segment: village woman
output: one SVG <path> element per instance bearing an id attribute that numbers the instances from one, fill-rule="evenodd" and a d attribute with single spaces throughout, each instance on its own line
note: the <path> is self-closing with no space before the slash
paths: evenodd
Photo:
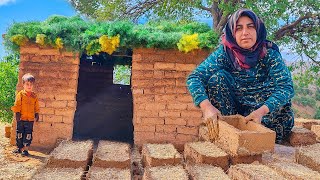
<path id="1" fill-rule="evenodd" d="M 226 115 L 240 114 L 245 116 L 246 121 L 252 121 L 260 123 L 276 132 L 276 142 L 279 143 L 289 135 L 294 124 L 294 115 L 291 106 L 291 99 L 294 95 L 293 85 L 291 75 L 282 58 L 276 44 L 266 40 L 267 31 L 263 22 L 253 11 L 246 9 L 240 9 L 231 16 L 226 25 L 221 39 L 221 43 L 218 48 L 189 75 L 187 81 L 188 88 L 193 98 L 195 105 L 201 108 L 205 119 L 212 116 L 215 122 L 219 114 Z"/>

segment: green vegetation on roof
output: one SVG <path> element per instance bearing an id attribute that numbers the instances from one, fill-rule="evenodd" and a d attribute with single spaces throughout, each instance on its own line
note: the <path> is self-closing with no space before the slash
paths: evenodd
<path id="1" fill-rule="evenodd" d="M 14 50 L 18 50 L 20 46 L 29 42 L 36 43 L 40 46 L 49 46 L 60 49 L 64 48 L 69 51 L 85 52 L 88 54 L 95 54 L 101 52 L 106 52 L 110 54 L 118 48 L 137 48 L 142 47 L 149 48 L 172 49 L 178 49 L 184 52 L 189 52 L 195 49 L 201 49 L 206 48 L 211 49 L 217 46 L 219 36 L 206 24 L 198 22 L 170 22 L 166 21 L 160 22 L 150 22 L 143 25 L 138 25 L 128 21 L 100 22 L 86 21 L 77 16 L 68 18 L 61 16 L 52 16 L 42 22 L 34 22 L 14 23 L 8 30 L 5 37 L 5 46 L 9 49 Z"/>

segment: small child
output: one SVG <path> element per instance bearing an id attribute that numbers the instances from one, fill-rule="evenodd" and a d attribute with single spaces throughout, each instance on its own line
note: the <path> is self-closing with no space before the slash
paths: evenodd
<path id="1" fill-rule="evenodd" d="M 15 118 L 17 122 L 16 131 L 17 132 L 16 137 L 16 141 L 17 149 L 12 152 L 15 153 L 20 153 L 24 156 L 29 156 L 28 149 L 30 145 L 32 140 L 33 122 L 39 120 L 39 106 L 38 99 L 36 95 L 32 90 L 35 82 L 35 77 L 28 73 L 22 77 L 23 89 L 16 95 L 16 99 L 14 105 L 11 109 L 15 114 Z"/>

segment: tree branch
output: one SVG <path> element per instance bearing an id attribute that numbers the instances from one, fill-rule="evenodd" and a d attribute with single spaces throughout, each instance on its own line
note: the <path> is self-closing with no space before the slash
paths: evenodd
<path id="1" fill-rule="evenodd" d="M 212 9 L 210 7 L 206 7 L 201 4 L 200 3 L 199 8 L 203 10 L 208 11 L 211 13 Z"/>
<path id="2" fill-rule="evenodd" d="M 137 20 L 140 16 L 144 14 L 154 7 L 156 5 L 160 3 L 162 1 L 154 0 L 147 0 L 143 2 L 142 1 L 135 5 L 134 5 L 125 12 L 125 17 L 133 17 L 134 20 Z"/>
<path id="3" fill-rule="evenodd" d="M 222 16 L 217 28 L 217 32 L 221 33 L 220 34 L 221 36 L 222 32 L 222 31 L 227 22 L 228 18 L 227 16 Z"/>
<path id="4" fill-rule="evenodd" d="M 307 49 L 307 45 L 303 43 L 301 38 L 299 38 L 293 34 L 288 35 L 291 37 L 301 44 L 303 49 Z M 320 66 L 320 61 L 318 61 L 316 60 L 306 53 L 304 53 L 305 55 L 315 63 Z"/>
<path id="5" fill-rule="evenodd" d="M 223 11 L 220 10 L 218 6 L 219 2 L 218 1 L 214 1 L 216 2 L 213 2 L 213 11 L 214 13 L 212 14 L 214 18 L 215 21 L 214 28 L 221 36 L 223 29 L 225 26 L 228 20 L 228 16 L 231 14 L 223 15 Z M 232 0 L 231 3 L 235 6 L 241 2 L 240 0 Z M 224 0 L 225 3 L 227 3 L 231 0 Z"/>
<path id="6" fill-rule="evenodd" d="M 307 54 L 304 54 L 309 58 L 315 63 L 320 66 L 320 61 L 316 61 L 315 59 L 311 57 Z"/>
<path id="7" fill-rule="evenodd" d="M 308 13 L 304 16 L 302 16 L 295 21 L 290 24 L 286 25 L 282 27 L 278 30 L 275 33 L 275 40 L 279 40 L 280 39 L 284 36 L 285 36 L 287 32 L 294 30 L 294 28 L 298 26 L 303 20 L 308 19 L 316 16 L 310 13 Z"/>
<path id="8" fill-rule="evenodd" d="M 212 5 L 212 9 L 211 13 L 213 17 L 213 28 L 216 29 L 219 23 L 220 19 L 220 11 L 218 7 L 218 2 L 214 1 Z"/>

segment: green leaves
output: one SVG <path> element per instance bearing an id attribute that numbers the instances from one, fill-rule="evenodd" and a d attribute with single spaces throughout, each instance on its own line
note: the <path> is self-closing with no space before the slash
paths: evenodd
<path id="1" fill-rule="evenodd" d="M 300 61 L 293 62 L 289 67 L 290 67 L 290 71 L 292 72 L 293 78 L 297 86 L 307 88 L 311 85 L 311 86 L 315 86 L 320 87 L 320 67 L 316 64 L 311 61 L 304 61 L 300 60 Z"/>
<path id="2" fill-rule="evenodd" d="M 141 18 L 146 18 L 149 20 L 172 20 L 176 21 L 187 20 L 192 20 L 196 18 L 211 17 L 213 21 L 213 30 L 221 34 L 226 23 L 227 17 L 240 8 L 247 8 L 253 10 L 263 20 L 266 25 L 269 39 L 301 55 L 305 54 L 310 58 L 314 60 L 318 56 L 320 49 L 320 4 L 319 0 L 261 0 L 263 1 L 249 0 L 242 1 L 226 0 L 223 1 L 219 0 L 164 0 L 160 1 L 152 0 L 115 0 L 111 1 L 95 0 L 70 0 L 71 4 L 81 13 L 92 19 L 103 20 L 119 20 L 128 19 L 136 22 Z M 172 32 L 168 26 L 163 26 L 163 31 L 168 33 L 167 29 Z M 199 31 L 195 32 L 190 32 L 187 34 L 199 33 Z M 312 16 L 306 18 L 304 17 L 312 14 Z"/>
<path id="3" fill-rule="evenodd" d="M 12 120 L 13 114 L 11 110 L 11 105 L 12 107 L 15 99 L 15 94 L 16 86 L 18 78 L 18 68 L 19 58 L 17 54 L 12 54 L 10 55 L 5 57 L 1 60 L 0 61 L 0 77 L 1 81 L 0 82 L 0 121 L 11 122 Z"/>
<path id="4" fill-rule="evenodd" d="M 113 83 L 115 84 L 130 85 L 131 69 L 129 65 L 115 65 L 114 68 L 114 77 L 113 81 L 114 81 Z"/>
<path id="5" fill-rule="evenodd" d="M 17 50 L 17 43 L 19 46 L 24 38 L 28 38 L 29 42 L 37 43 L 43 46 L 49 46 L 56 47 L 57 37 L 63 43 L 63 47 L 69 50 L 82 52 L 82 51 L 86 50 L 88 54 L 94 54 L 100 51 L 101 49 L 100 45 L 94 41 L 104 35 L 109 37 L 120 36 L 120 48 L 150 47 L 166 49 L 177 48 L 177 44 L 183 35 L 199 34 L 200 43 L 199 47 L 204 48 L 213 48 L 217 45 L 218 39 L 218 35 L 212 31 L 208 25 L 204 23 L 185 21 L 176 22 L 174 21 L 164 21 L 150 22 L 144 25 L 136 25 L 129 21 L 100 22 L 92 21 L 84 21 L 78 16 L 68 18 L 61 16 L 53 16 L 42 22 L 15 23 L 8 31 L 5 39 L 7 47 L 12 50 Z M 15 37 L 16 41 L 12 41 L 10 37 Z"/>

